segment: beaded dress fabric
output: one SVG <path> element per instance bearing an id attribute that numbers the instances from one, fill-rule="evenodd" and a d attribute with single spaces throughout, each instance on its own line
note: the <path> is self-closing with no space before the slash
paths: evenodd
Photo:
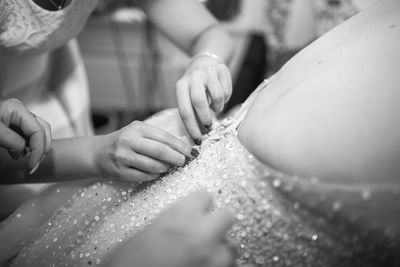
<path id="1" fill-rule="evenodd" d="M 346 257 L 348 252 L 346 247 L 326 235 L 323 231 L 315 229 L 310 222 L 315 222 L 313 217 L 308 215 L 304 221 L 296 214 L 299 206 L 286 201 L 274 192 L 274 182 L 270 183 L 270 174 L 259 164 L 255 158 L 246 152 L 232 132 L 225 133 L 217 133 L 202 145 L 199 157 L 193 160 L 184 167 L 171 172 L 160 180 L 150 185 L 131 186 L 109 183 L 97 183 L 81 190 L 40 229 L 35 240 L 23 248 L 10 266 L 72 266 L 94 265 L 107 262 L 107 255 L 114 247 L 149 223 L 163 210 L 178 199 L 195 190 L 204 189 L 212 194 L 217 207 L 226 207 L 237 217 L 237 222 L 229 233 L 229 240 L 240 248 L 240 257 L 238 264 L 249 262 L 262 266 L 288 266 L 292 265 L 309 266 L 325 266 L 340 257 Z"/>
<path id="2" fill-rule="evenodd" d="M 58 186 L 46 197 L 53 200 L 51 204 L 43 200 L 40 205 L 47 205 L 40 214 L 35 214 L 35 218 L 49 218 L 22 228 L 25 234 L 15 233 L 24 236 L 18 244 L 19 248 L 10 262 L 10 266 L 100 266 L 106 264 L 111 251 L 122 242 L 150 224 L 157 215 L 177 200 L 196 190 L 206 190 L 212 194 L 216 207 L 226 208 L 236 216 L 236 222 L 228 233 L 227 239 L 239 249 L 238 266 L 249 263 L 259 266 L 400 266 L 400 260 L 397 252 L 399 248 L 400 205 L 392 203 L 400 203 L 400 186 L 385 186 L 363 185 L 359 186 L 333 185 L 320 182 L 317 178 L 308 178 L 286 175 L 264 165 L 254 158 L 239 141 L 236 135 L 236 129 L 247 108 L 245 103 L 234 120 L 224 120 L 208 134 L 200 148 L 200 155 L 182 167 L 173 170 L 157 181 L 144 184 L 132 184 L 98 181 L 72 186 Z M 32 202 L 19 209 L 5 222 L 0 230 L 0 235 L 25 219 L 38 202 Z M 268 84 L 263 82 L 261 89 Z M 52 210 L 51 205 L 58 206 Z"/>
<path id="3" fill-rule="evenodd" d="M 183 166 L 173 170 L 155 182 L 139 184 L 97 181 L 73 185 L 57 186 L 40 202 L 27 203 L 6 220 L 0 230 L 0 237 L 28 217 L 37 204 L 45 205 L 39 215 L 35 210 L 34 218 L 47 218 L 38 223 L 32 223 L 15 231 L 15 241 L 19 235 L 24 236 L 17 244 L 18 249 L 10 261 L 10 266 L 100 266 L 106 264 L 113 249 L 152 222 L 160 213 L 177 200 L 197 190 L 206 190 L 212 194 L 216 207 L 226 208 L 236 216 L 236 222 L 227 234 L 227 240 L 238 248 L 239 256 L 236 262 L 237 266 L 249 263 L 260 266 L 400 266 L 399 248 L 400 200 L 400 184 L 360 185 L 328 184 L 317 179 L 286 175 L 262 164 L 249 153 L 236 136 L 236 128 L 247 108 L 246 101 L 234 120 L 224 120 L 207 135 L 200 148 L 200 155 Z M 260 87 L 249 99 L 259 92 Z M 261 89 L 268 84 L 263 82 Z M 10 242 L 9 247 L 16 246 Z"/>
<path id="4" fill-rule="evenodd" d="M 136 233 L 152 222 L 157 215 L 177 200 L 199 189 L 206 190 L 212 194 L 216 207 L 226 208 L 236 216 L 236 222 L 228 233 L 227 239 L 239 249 L 238 267 L 247 263 L 262 266 L 400 266 L 399 257 L 396 252 L 399 248 L 398 219 L 399 205 L 391 205 L 390 202 L 399 203 L 399 187 L 392 187 L 392 190 L 376 190 L 372 187 L 363 187 L 344 191 L 343 186 L 332 188 L 321 183 L 315 178 L 309 179 L 285 175 L 263 165 L 242 146 L 236 135 L 236 120 L 225 120 L 209 134 L 201 146 L 199 156 L 182 167 L 172 170 L 158 181 L 145 184 L 128 184 L 113 182 L 97 182 L 72 190 L 73 196 L 67 197 L 61 206 L 55 209 L 52 216 L 37 227 L 29 230 L 30 235 L 21 242 L 21 248 L 11 262 L 9 266 L 100 266 L 106 264 L 111 251 L 122 242 Z M 374 224 L 376 229 L 368 227 L 372 221 L 367 211 L 372 204 L 380 208 L 383 214 L 389 215 L 392 228 L 378 227 L 379 223 Z M 21 209 L 9 218 L 5 225 L 22 220 L 26 215 L 27 210 Z M 53 193 L 55 198 L 69 188 L 56 187 Z M 357 218 L 362 222 L 358 224 Z"/>

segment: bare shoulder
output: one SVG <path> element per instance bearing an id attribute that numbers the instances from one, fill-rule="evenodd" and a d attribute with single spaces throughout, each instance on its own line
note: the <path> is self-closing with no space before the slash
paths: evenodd
<path id="1" fill-rule="evenodd" d="M 268 90 L 264 90 L 254 103 L 239 130 L 239 137 L 249 150 L 264 162 L 285 172 L 301 175 L 322 177 L 328 179 L 374 179 L 378 177 L 391 177 L 400 175 L 400 168 L 397 163 L 400 159 L 400 124 L 396 123 L 400 108 L 396 103 L 400 96 L 400 76 L 398 72 L 400 57 L 398 50 L 400 46 L 400 2 L 395 0 L 378 2 L 331 31 L 310 45 L 298 54 L 281 69 L 270 83 Z"/>

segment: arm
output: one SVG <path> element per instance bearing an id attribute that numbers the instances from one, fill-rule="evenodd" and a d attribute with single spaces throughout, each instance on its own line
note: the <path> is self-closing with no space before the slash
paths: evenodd
<path id="1" fill-rule="evenodd" d="M 191 148 L 188 143 L 158 128 L 142 122 L 136 121 L 126 127 L 108 135 L 57 140 L 53 142 L 52 147 L 46 158 L 42 161 L 40 166 L 34 174 L 30 175 L 27 166 L 27 160 L 24 158 L 16 162 L 10 161 L 3 165 L 1 184 L 11 183 L 52 182 L 76 179 L 99 177 L 99 176 L 127 181 L 149 181 L 157 178 L 174 166 L 182 166 L 187 158 L 191 158 Z"/>
<path id="2" fill-rule="evenodd" d="M 168 37 L 185 52 L 192 56 L 200 52 L 207 51 L 215 54 L 219 56 L 228 63 L 233 51 L 233 45 L 230 38 L 218 23 L 218 22 L 199 1 L 187 0 L 172 0 L 168 1 L 158 0 L 140 0 L 136 2 L 146 13 L 153 24 L 163 33 Z"/>
<path id="3" fill-rule="evenodd" d="M 68 43 L 51 52 L 49 70 L 51 70 L 49 76 L 48 85 L 57 97 L 73 125 L 76 136 L 84 136 L 93 134 L 92 124 L 90 116 L 90 98 L 88 81 L 83 60 L 79 50 L 78 44 L 76 39 L 72 39 Z M 74 118 L 81 118 L 78 120 Z"/>
<path id="4" fill-rule="evenodd" d="M 29 174 L 31 169 L 28 165 L 28 158 L 24 157 L 14 161 L 6 152 L 4 149 L 0 151 L 2 177 L 0 183 L 3 184 L 28 183 L 39 182 L 53 182 L 83 178 L 93 177 L 99 174 L 94 167 L 93 162 L 90 160 L 92 156 L 89 151 L 96 141 L 100 141 L 101 137 L 95 136 L 97 137 L 78 138 L 59 140 L 54 140 L 52 143 L 52 147 L 45 159 L 41 162 L 39 167 L 35 173 Z"/>
<path id="5" fill-rule="evenodd" d="M 7 100 L 0 100 L 0 159 L 2 163 L 0 169 L 6 169 L 10 164 L 9 162 L 12 157 L 15 161 L 22 157 L 25 157 L 26 164 L 30 171 L 30 172 L 34 172 L 40 162 L 50 150 L 51 146 L 51 132 L 49 124 L 26 109 L 22 102 L 16 99 L 11 99 Z"/>
<path id="6" fill-rule="evenodd" d="M 232 90 L 231 77 L 228 69 L 225 63 L 228 63 L 232 56 L 234 47 L 231 38 L 202 4 L 195 0 L 172 0 L 168 1 L 158 0 L 141 0 L 136 2 L 147 14 L 154 25 L 180 48 L 188 53 L 192 58 L 188 67 L 182 78 L 177 82 L 176 89 L 177 99 L 179 111 L 186 128 L 197 144 L 199 144 L 203 128 L 208 130 L 211 126 L 213 118 L 213 112 L 218 112 L 222 111 L 224 104 L 229 100 Z"/>

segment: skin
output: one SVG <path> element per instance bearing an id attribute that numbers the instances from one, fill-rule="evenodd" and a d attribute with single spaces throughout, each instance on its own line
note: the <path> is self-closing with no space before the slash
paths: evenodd
<path id="1" fill-rule="evenodd" d="M 378 2 L 314 42 L 290 60 L 271 80 L 267 88 L 260 93 L 252 105 L 239 130 L 239 138 L 251 152 L 266 164 L 286 173 L 308 177 L 314 176 L 333 182 L 385 181 L 398 180 L 400 169 L 398 162 L 400 157 L 400 128 L 397 119 L 400 109 L 397 100 L 400 96 L 398 68 L 400 61 L 398 50 L 400 46 L 400 5 L 398 1 L 378 1 Z"/>
<path id="2" fill-rule="evenodd" d="M 399 97 L 397 67 L 400 60 L 397 50 L 399 46 L 398 19 L 399 7 L 395 1 L 379 2 L 335 29 L 312 44 L 298 54 L 283 67 L 272 79 L 267 90 L 262 91 L 249 111 L 239 130 L 239 138 L 249 150 L 265 163 L 286 173 L 305 176 L 317 176 L 323 179 L 338 181 L 374 180 L 379 176 L 389 180 L 400 172 L 397 162 L 399 152 L 399 128 L 396 124 L 394 114 L 398 113 L 396 101 Z"/>
<path id="3" fill-rule="evenodd" d="M 14 99 L 10 99 L 4 101 L 0 100 L 0 147 L 5 149 L 14 160 L 18 160 L 20 158 L 25 156 L 27 159 L 27 163 L 30 169 L 34 168 L 51 149 L 51 141 L 52 141 L 50 125 L 45 121 L 27 110 L 20 100 Z M 30 148 L 27 154 L 26 148 Z"/>
<path id="4" fill-rule="evenodd" d="M 39 124 L 26 128 L 25 121 L 42 120 L 30 115 L 19 125 L 23 134 L 22 138 L 9 131 L 9 123 L 0 128 L 6 140 L 0 144 L 13 152 L 25 146 L 22 139 L 29 138 L 29 145 L 34 148 L 29 158 L 26 157 L 18 162 L 2 161 L 7 168 L 1 172 L 7 178 L 1 183 L 15 183 L 15 176 L 19 177 L 19 182 L 52 181 L 102 175 L 112 176 L 122 180 L 135 181 L 145 181 L 154 179 L 171 167 L 183 165 L 186 158 L 190 156 L 191 148 L 189 144 L 164 131 L 141 122 L 136 122 L 110 135 L 55 141 L 50 149 L 49 128 L 42 122 L 41 140 L 36 140 Z M 211 215 L 205 214 L 211 204 L 210 196 L 197 195 L 171 209 L 154 225 L 129 241 L 118 253 L 112 266 L 124 266 L 132 256 L 131 249 L 149 247 L 164 257 L 150 257 L 146 254 L 140 253 L 134 258 L 138 266 L 229 266 L 232 262 L 232 256 L 226 245 L 220 241 L 232 222 L 232 217 L 224 212 L 216 212 Z M 214 18 L 196 1 L 170 0 L 172 1 L 138 1 L 139 6 L 145 10 L 153 23 L 173 41 L 192 56 L 200 52 L 207 51 L 215 54 L 228 62 L 232 52 L 232 44 L 227 34 L 218 27 Z M 201 136 L 201 127 L 211 125 L 213 112 L 221 111 L 231 95 L 231 79 L 227 66 L 210 57 L 196 57 L 191 62 L 183 77 L 177 84 L 177 94 L 180 113 L 187 129 L 196 142 Z M 40 170 L 29 178 L 25 170 L 29 167 L 36 166 L 46 153 L 50 154 L 43 161 Z M 190 254 L 181 254 L 178 248 L 192 249 Z M 169 241 L 174 242 L 177 246 L 169 246 Z M 30 77 L 20 72 L 20 77 Z M 3 57 L 7 63 L 11 58 Z M 188 215 L 193 221 L 186 221 Z M 181 223 L 176 224 L 177 216 Z M 171 237 L 171 230 L 176 235 Z"/>
<path id="5" fill-rule="evenodd" d="M 205 51 L 215 54 L 228 63 L 232 55 L 233 49 L 230 37 L 226 33 L 220 26 L 216 26 L 218 22 L 204 8 L 198 1 L 175 0 L 169 1 L 149 1 L 144 0 L 136 2 L 139 6 L 149 15 L 149 19 L 168 37 L 187 53 L 192 56 Z M 194 58 L 190 63 L 182 78 L 177 82 L 176 91 L 179 112 L 183 122 L 190 136 L 195 140 L 201 139 L 201 126 L 209 128 L 212 123 L 213 113 L 222 111 L 224 105 L 230 98 L 232 91 L 231 77 L 227 66 L 210 57 L 205 56 Z M 196 20 L 192 19 L 196 16 Z"/>
<path id="6" fill-rule="evenodd" d="M 217 210 L 211 213 L 209 211 L 212 205 L 212 201 L 209 195 L 203 192 L 197 192 L 180 201 L 165 212 L 152 224 L 143 231 L 137 234 L 118 247 L 114 252 L 108 265 L 114 267 L 136 266 L 147 267 L 225 267 L 232 266 L 233 262 L 233 255 L 232 251 L 224 240 L 224 236 L 233 222 L 233 216 L 223 210 Z"/>
<path id="7" fill-rule="evenodd" d="M 189 143 L 159 128 L 140 121 L 134 121 L 129 125 L 111 134 L 86 137 L 54 140 L 47 156 L 41 163 L 37 171 L 30 176 L 27 172 L 27 161 L 26 157 L 7 165 L 3 166 L 3 171 L 6 175 L 2 179 L 2 184 L 23 182 L 52 182 L 97 177 L 110 177 L 114 179 L 133 182 L 149 181 L 157 178 L 173 166 L 182 166 L 187 158 L 191 158 L 191 147 Z"/>
<path id="8" fill-rule="evenodd" d="M 399 108 L 397 104 L 399 79 L 396 67 L 400 61 L 398 50 L 400 38 L 398 28 L 400 6 L 396 0 L 379 1 L 379 3 L 317 41 L 295 57 L 273 78 L 267 90 L 262 91 L 253 104 L 239 130 L 239 137 L 246 147 L 265 163 L 285 172 L 309 176 L 316 175 L 324 179 L 335 181 L 342 178 L 346 181 L 372 180 L 379 176 L 384 180 L 399 174 L 397 165 L 399 148 L 399 127 L 395 124 Z M 139 246 L 133 241 L 128 241 L 126 250 L 122 248 L 121 257 L 123 266 L 131 261 L 124 257 Z M 164 232 L 161 226 L 156 232 Z M 148 263 L 142 260 L 140 264 Z M 148 238 L 140 238 L 144 241 Z"/>
<path id="9" fill-rule="evenodd" d="M 46 182 L 85 178 L 93 176 L 106 176 L 129 181 L 145 181 L 157 178 L 169 167 L 182 165 L 187 157 L 191 157 L 191 148 L 189 144 L 161 130 L 139 122 L 135 122 L 128 127 L 116 132 L 111 135 L 55 141 L 47 158 L 43 160 L 38 171 L 33 175 L 29 175 L 27 159 L 23 158 L 16 162 L 10 159 L 5 151 L 0 151 L 0 160 L 5 164 L 0 166 L 0 171 L 5 175 L 0 182 L 6 184 L 20 182 Z M 153 24 L 173 42 L 191 56 L 206 51 L 217 55 L 224 61 L 228 63 L 233 51 L 233 45 L 229 36 L 217 23 L 217 22 L 199 1 L 175 0 L 166 1 L 160 0 L 149 0 L 145 1 L 135 1 L 135 4 L 144 10 Z M 232 88 L 229 70 L 226 65 L 211 57 L 202 56 L 193 58 L 182 78 L 178 81 L 176 90 L 180 115 L 188 132 L 195 143 L 199 142 L 203 130 L 210 126 L 214 112 L 221 111 L 231 94 Z M 17 88 L 28 80 L 34 80 L 45 64 L 39 64 L 47 61 L 41 58 L 50 52 L 39 54 L 34 51 L 23 51 L 18 54 L 11 54 L 0 47 L 0 65 L 5 65 L 4 75 L 0 74 L 0 88 Z M 10 71 L 18 69 L 20 79 L 11 79 Z M 31 66 L 23 63 L 27 60 L 34 62 Z M 37 66 L 37 71 L 32 71 L 32 66 Z M 137 146 L 144 141 L 147 146 Z M 60 76 L 60 80 L 68 78 Z M 50 86 L 55 82 L 51 79 Z M 66 75 L 75 71 L 69 71 Z"/>
<path id="10" fill-rule="evenodd" d="M 224 236 L 234 221 L 234 217 L 224 209 L 213 209 L 213 202 L 211 196 L 206 192 L 200 191 L 191 194 L 177 202 L 167 209 L 150 225 L 118 246 L 115 250 L 111 252 L 109 260 L 101 266 L 136 266 L 144 267 L 148 266 L 155 267 L 159 266 L 166 267 L 217 267 L 232 266 L 235 252 L 230 244 L 225 241 Z M 59 204 L 70 199 L 71 193 L 79 191 L 84 182 L 82 183 L 70 183 L 64 184 L 59 192 L 48 190 L 22 205 L 29 206 L 23 214 L 24 220 L 18 219 L 4 224 L 0 232 L 0 240 L 9 240 L 9 242 L 0 244 L 0 266 L 8 266 L 7 261 L 20 251 L 23 245 L 20 243 L 25 239 L 29 239 L 32 233 L 28 229 L 40 227 L 44 223 L 53 215 Z M 43 210 L 44 202 L 47 208 Z M 43 216 L 36 216 L 39 212 Z M 56 197 L 57 201 L 51 201 Z"/>
<path id="11" fill-rule="evenodd" d="M 146 1 L 142 0 L 132 2 L 144 11 L 148 18 L 157 29 L 192 58 L 185 72 L 176 85 L 176 94 L 180 114 L 191 137 L 197 141 L 201 138 L 202 130 L 212 123 L 213 113 L 221 111 L 231 95 L 232 89 L 231 75 L 227 66 L 233 54 L 234 46 L 232 39 L 216 20 L 199 1 L 193 0 L 150 0 Z M 50 52 L 43 52 L 42 48 L 37 50 L 33 49 L 11 53 L 7 47 L 0 47 L 0 65 L 7 67 L 0 76 L 0 91 L 2 86 L 7 90 L 11 88 L 17 88 L 38 77 L 43 71 L 44 65 L 33 70 L 28 65 L 38 66 L 37 61 L 46 61 L 42 57 Z M 222 61 L 206 56 L 192 57 L 201 52 L 207 52 L 217 55 Z M 46 7 L 48 0 L 34 0 L 38 5 Z M 17 70 L 19 79 L 10 79 Z M 64 37 L 56 36 L 62 41 Z M 65 40 L 66 43 L 71 40 Z"/>

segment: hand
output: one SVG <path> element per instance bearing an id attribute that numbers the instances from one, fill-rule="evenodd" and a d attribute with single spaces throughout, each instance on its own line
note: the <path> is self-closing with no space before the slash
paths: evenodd
<path id="1" fill-rule="evenodd" d="M 10 99 L 8 100 L 0 100 L 0 146 L 6 149 L 13 158 L 17 160 L 19 158 L 26 155 L 26 150 L 29 158 L 28 164 L 32 171 L 41 161 L 51 149 L 52 138 L 50 125 L 45 121 L 39 117 L 28 111 L 21 101 L 14 99 Z"/>
<path id="2" fill-rule="evenodd" d="M 213 119 L 213 112 L 222 112 L 225 103 L 230 99 L 232 91 L 232 85 L 230 72 L 227 66 L 210 56 L 195 56 L 192 62 L 183 77 L 177 82 L 176 89 L 179 112 L 185 126 L 189 133 L 198 145 L 201 141 L 202 129 L 210 129 Z"/>
<path id="3" fill-rule="evenodd" d="M 100 144 L 101 151 L 97 153 L 96 160 L 96 165 L 102 174 L 108 176 L 127 181 L 150 181 L 156 179 L 162 174 L 166 172 L 173 166 L 183 166 L 187 157 L 191 158 L 191 146 L 186 142 L 158 128 L 139 121 L 135 121 L 120 130 L 106 136 L 105 143 Z"/>
<path id="4" fill-rule="evenodd" d="M 146 267 L 219 267 L 232 266 L 233 260 L 232 252 L 224 241 L 224 235 L 233 223 L 233 216 L 223 210 L 217 210 L 211 213 L 208 212 L 212 203 L 211 197 L 207 194 L 203 192 L 197 192 L 179 202 L 165 212 L 152 224 L 120 246 L 111 258 L 111 262 L 110 266 L 117 267 L 137 266 Z"/>

